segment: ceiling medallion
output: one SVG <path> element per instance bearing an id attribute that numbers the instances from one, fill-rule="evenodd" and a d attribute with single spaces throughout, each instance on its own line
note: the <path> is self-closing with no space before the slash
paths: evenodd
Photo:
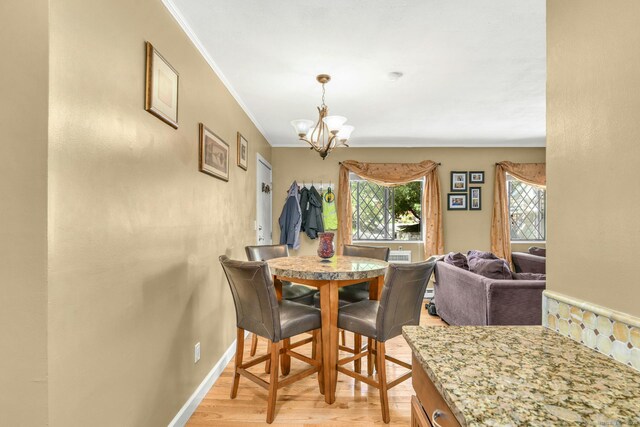
<path id="1" fill-rule="evenodd" d="M 328 116 L 328 108 L 325 104 L 325 84 L 329 82 L 331 78 L 328 74 L 321 74 L 316 77 L 317 81 L 322 84 L 322 103 L 320 107 L 317 107 L 319 115 L 317 123 L 312 127 L 314 123 L 312 120 L 299 119 L 291 122 L 300 140 L 306 142 L 311 146 L 310 148 L 318 152 L 323 160 L 335 148 L 341 146 L 349 147 L 347 142 L 355 127 L 348 125 L 344 125 L 348 118 L 341 116 Z"/>

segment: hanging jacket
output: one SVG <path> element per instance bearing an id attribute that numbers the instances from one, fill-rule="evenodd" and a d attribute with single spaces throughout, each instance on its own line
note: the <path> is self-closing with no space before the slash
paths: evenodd
<path id="1" fill-rule="evenodd" d="M 309 196 L 309 191 L 306 187 L 302 187 L 300 191 L 299 198 L 299 204 L 302 216 L 302 220 L 300 229 L 303 233 L 306 231 L 306 221 L 308 208 Z"/>
<path id="2" fill-rule="evenodd" d="M 322 198 L 314 186 L 309 189 L 309 198 L 308 207 L 306 214 L 305 230 L 308 237 L 312 239 L 316 239 L 319 233 L 324 232 L 324 228 L 322 216 Z"/>
<path id="3" fill-rule="evenodd" d="M 300 204 L 297 183 L 294 181 L 289 189 L 286 201 L 279 219 L 280 233 L 280 244 L 287 244 L 290 248 L 299 249 L 300 245 L 300 228 L 302 216 L 300 209 Z"/>
<path id="4" fill-rule="evenodd" d="M 338 226 L 337 211 L 336 213 L 335 195 L 329 186 L 326 192 L 322 195 L 323 207 L 322 205 L 323 221 L 323 225 L 326 230 L 337 230 Z"/>

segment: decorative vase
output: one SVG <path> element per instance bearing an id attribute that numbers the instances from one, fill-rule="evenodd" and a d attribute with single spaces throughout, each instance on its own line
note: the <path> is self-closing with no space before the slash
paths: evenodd
<path id="1" fill-rule="evenodd" d="M 319 241 L 317 253 L 319 257 L 326 259 L 331 258 L 335 253 L 333 240 L 334 238 L 334 233 L 330 232 L 323 233 L 319 233 Z"/>

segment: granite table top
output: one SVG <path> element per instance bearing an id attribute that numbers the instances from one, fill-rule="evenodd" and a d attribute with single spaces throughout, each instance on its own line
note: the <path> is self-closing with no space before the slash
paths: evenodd
<path id="1" fill-rule="evenodd" d="M 640 372 L 542 326 L 436 327 L 404 326 L 403 334 L 414 354 L 462 426 L 560 426 L 564 425 L 633 426 L 640 425 Z"/>
<path id="2" fill-rule="evenodd" d="M 267 261 L 272 274 L 292 278 L 312 280 L 341 280 L 368 279 L 384 275 L 388 266 L 387 262 L 379 260 L 367 258 L 347 256 L 335 256 L 325 261 L 317 256 L 294 256 L 271 259 Z"/>

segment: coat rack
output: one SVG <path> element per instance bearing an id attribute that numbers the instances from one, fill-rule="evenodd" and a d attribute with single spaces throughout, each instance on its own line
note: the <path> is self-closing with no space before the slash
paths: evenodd
<path id="1" fill-rule="evenodd" d="M 329 187 L 333 189 L 334 188 L 333 181 L 330 181 L 326 182 L 321 180 L 318 187 L 318 181 L 317 181 L 311 180 L 313 181 L 296 181 L 298 182 L 300 187 L 305 187 L 309 188 L 312 186 L 316 186 L 317 189 L 322 190 Z"/>

